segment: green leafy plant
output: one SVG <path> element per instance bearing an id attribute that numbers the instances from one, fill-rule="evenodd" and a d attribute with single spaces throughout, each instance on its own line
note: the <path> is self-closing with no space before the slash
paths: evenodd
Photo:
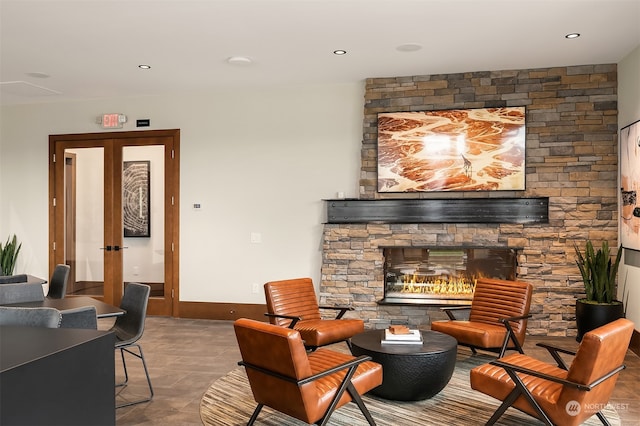
<path id="1" fill-rule="evenodd" d="M 13 238 L 8 237 L 7 241 L 4 246 L 0 243 L 0 275 L 12 275 L 15 268 L 17 258 L 21 248 L 21 244 L 22 243 L 18 244 L 16 235 L 14 233 Z"/>
<path id="2" fill-rule="evenodd" d="M 607 241 L 603 242 L 601 247 L 596 251 L 593 246 L 592 242 L 588 240 L 586 246 L 584 254 L 574 242 L 576 256 L 576 263 L 582 275 L 587 302 L 598 303 L 615 303 L 615 295 L 616 279 L 622 251 L 621 246 L 618 250 L 615 261 L 612 261 L 609 246 Z"/>

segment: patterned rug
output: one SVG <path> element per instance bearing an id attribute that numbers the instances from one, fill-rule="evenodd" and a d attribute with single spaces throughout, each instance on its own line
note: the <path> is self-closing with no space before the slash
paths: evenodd
<path id="1" fill-rule="evenodd" d="M 499 405 L 497 400 L 471 389 L 469 383 L 469 372 L 473 367 L 496 359 L 486 355 L 471 356 L 470 352 L 459 350 L 456 368 L 448 385 L 439 394 L 427 400 L 411 402 L 390 401 L 368 395 L 362 397 L 378 426 L 425 425 L 458 425 L 462 426 L 483 425 Z M 203 396 L 200 406 L 201 419 L 204 425 L 228 426 L 235 425 L 246 425 L 256 406 L 243 368 L 238 368 L 213 383 Z M 331 417 L 329 424 L 333 426 L 356 426 L 368 424 L 355 404 L 350 403 L 335 411 Z M 257 418 L 256 425 L 282 426 L 298 426 L 307 424 L 273 410 L 265 406 Z M 542 423 L 510 407 L 496 424 L 501 425 L 541 425 Z M 620 425 L 620 419 L 614 409 L 608 408 L 603 412 L 612 425 Z M 584 425 L 601 425 L 599 420 L 594 416 Z"/>

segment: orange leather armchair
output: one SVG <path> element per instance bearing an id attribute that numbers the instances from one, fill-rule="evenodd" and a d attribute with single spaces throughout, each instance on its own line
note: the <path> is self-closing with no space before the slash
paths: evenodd
<path id="1" fill-rule="evenodd" d="M 531 284 L 515 281 L 482 278 L 477 280 L 469 314 L 468 320 L 458 320 L 452 312 L 461 309 L 469 309 L 469 307 L 455 308 L 443 308 L 451 320 L 445 321 L 434 321 L 430 324 L 432 330 L 448 334 L 457 339 L 460 345 L 469 346 L 475 354 L 477 348 L 497 352 L 501 358 L 507 349 L 514 349 L 521 353 L 526 334 L 527 318 L 530 318 L 529 311 L 531 302 L 532 288 Z"/>
<path id="2" fill-rule="evenodd" d="M 352 308 L 346 307 L 319 306 L 311 278 L 298 278 L 294 279 L 268 282 L 264 286 L 268 315 L 272 324 L 288 327 L 299 331 L 307 348 L 314 350 L 319 347 L 345 340 L 350 347 L 350 339 L 353 335 L 364 332 L 364 322 L 359 319 L 353 319 L 343 318 L 344 314 Z M 339 311 L 333 319 L 322 319 L 321 309 L 330 309 Z"/>
<path id="3" fill-rule="evenodd" d="M 309 424 L 326 425 L 334 410 L 352 401 L 356 403 L 370 425 L 375 425 L 375 422 L 364 404 L 360 395 L 382 384 L 382 367 L 366 356 L 356 357 L 324 348 L 309 353 L 306 349 L 299 332 L 295 330 L 253 320 L 242 318 L 233 323 L 242 358 L 238 365 L 244 366 L 255 399 L 258 404 L 247 425 L 252 425 L 265 405 Z"/>
<path id="4" fill-rule="evenodd" d="M 606 406 L 612 393 L 620 371 L 625 368 L 623 363 L 634 327 L 631 321 L 624 319 L 619 319 L 585 334 L 576 353 L 544 344 L 537 344 L 549 350 L 557 365 L 549 364 L 522 354 L 513 354 L 471 370 L 470 375 L 471 387 L 503 402 L 486 424 L 493 425 L 509 407 L 514 407 L 541 420 L 548 425 L 572 426 L 582 424 L 595 413 L 604 425 L 610 424 L 599 410 Z M 558 353 L 576 355 L 568 368 Z"/>

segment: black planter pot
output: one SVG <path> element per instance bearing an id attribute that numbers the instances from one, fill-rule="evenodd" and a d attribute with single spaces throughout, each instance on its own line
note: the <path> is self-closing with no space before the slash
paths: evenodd
<path id="1" fill-rule="evenodd" d="M 624 306 L 621 302 L 617 301 L 611 304 L 588 303 L 582 300 L 576 300 L 576 321 L 578 333 L 576 339 L 579 343 L 585 333 L 620 318 L 624 318 Z"/>

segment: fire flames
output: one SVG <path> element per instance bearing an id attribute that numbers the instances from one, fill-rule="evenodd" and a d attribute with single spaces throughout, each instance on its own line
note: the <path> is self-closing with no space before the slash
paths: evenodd
<path id="1" fill-rule="evenodd" d="M 426 277 L 415 274 L 413 275 L 404 275 L 401 282 L 402 286 L 401 293 L 414 293 L 440 295 L 472 295 L 476 284 L 476 279 L 470 280 L 463 277 L 441 277 L 437 278 L 431 277 Z"/>

